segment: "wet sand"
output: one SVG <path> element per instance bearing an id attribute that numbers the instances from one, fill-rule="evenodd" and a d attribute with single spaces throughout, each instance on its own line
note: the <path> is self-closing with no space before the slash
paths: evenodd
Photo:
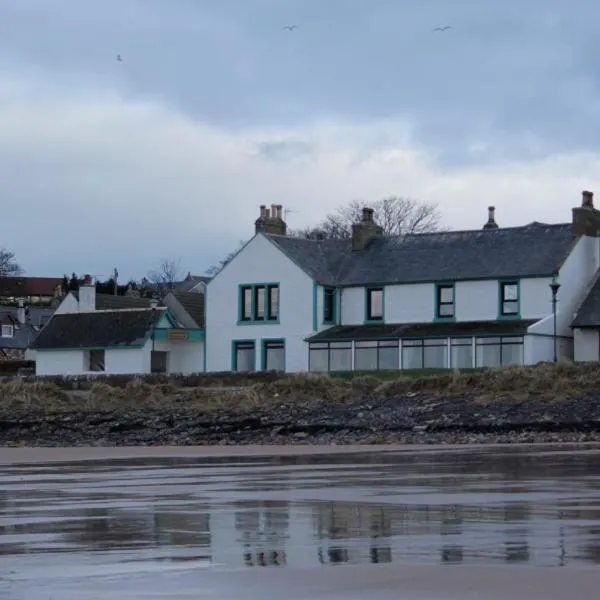
<path id="1" fill-rule="evenodd" d="M 545 443 L 525 443 L 517 445 L 497 444 L 470 444 L 466 446 L 462 444 L 434 445 L 430 444 L 392 445 L 262 445 L 224 446 L 220 445 L 208 446 L 143 446 L 95 447 L 91 446 L 71 447 L 0 447 L 0 465 L 23 463 L 68 462 L 74 461 L 119 460 L 146 457 L 163 457 L 168 458 L 187 457 L 246 457 L 279 456 L 341 455 L 363 453 L 418 453 L 458 452 L 488 450 L 507 448 L 550 447 Z M 588 453 L 600 453 L 600 444 L 592 442 L 583 442 L 576 445 L 567 442 L 551 444 L 551 448 L 562 449 L 585 448 Z"/>
<path id="2" fill-rule="evenodd" d="M 172 599 L 349 600 L 359 599 L 413 600 L 576 600 L 597 597 L 600 582 L 600 446 L 488 446 L 476 447 L 336 447 L 64 448 L 0 448 L 0 597 L 12 600 Z"/>

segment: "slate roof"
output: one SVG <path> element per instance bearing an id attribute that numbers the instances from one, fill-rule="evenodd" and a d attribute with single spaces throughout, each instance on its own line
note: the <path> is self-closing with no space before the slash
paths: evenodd
<path id="1" fill-rule="evenodd" d="M 204 328 L 204 294 L 201 294 L 193 292 L 184 292 L 176 291 L 172 293 L 192 319 L 196 322 L 199 328 Z"/>
<path id="2" fill-rule="evenodd" d="M 62 285 L 64 279 L 60 278 L 38 277 L 0 277 L 0 296 L 5 297 L 49 296 L 53 297 L 58 286 Z"/>
<path id="3" fill-rule="evenodd" d="M 107 294 L 96 293 L 96 310 L 112 310 L 138 308 L 149 308 L 151 300 L 148 298 L 140 298 L 132 296 L 122 296 Z M 79 300 L 79 292 L 74 290 L 73 295 Z"/>
<path id="4" fill-rule="evenodd" d="M 513 321 L 487 321 L 432 323 L 376 324 L 349 326 L 335 326 L 320 332 L 308 338 L 307 341 L 314 342 L 364 340 L 390 339 L 409 338 L 467 336 L 488 335 L 514 335 L 525 334 L 528 327 L 534 324 L 537 320 L 517 320 Z"/>
<path id="5" fill-rule="evenodd" d="M 352 251 L 350 239 L 338 240 L 309 240 L 288 236 L 266 235 L 270 240 L 311 277 L 322 285 L 360 285 L 428 282 L 432 281 L 535 276 L 551 276 L 559 267 L 569 253 L 574 241 L 570 223 L 548 224 L 534 222 L 525 226 L 517 227 L 388 236 L 373 238 L 364 250 Z"/>
<path id="6" fill-rule="evenodd" d="M 18 321 L 18 309 L 15 307 L 0 306 L 0 322 L 3 324 L 9 324 L 13 325 L 13 337 L 4 337 L 0 336 L 0 349 L 27 349 L 37 336 L 40 330 L 46 323 L 53 313 L 53 309 L 38 307 L 30 307 L 28 311 L 26 323 L 23 324 Z"/>
<path id="7" fill-rule="evenodd" d="M 32 349 L 72 349 L 90 347 L 108 348 L 113 347 L 121 347 L 139 343 L 151 328 L 157 324 L 165 312 L 166 308 L 159 308 L 154 311 L 150 309 L 113 310 L 109 311 L 55 314 L 46 326 L 39 334 L 31 346 Z"/>
<path id="8" fill-rule="evenodd" d="M 596 277 L 587 296 L 584 300 L 576 314 L 570 327 L 577 327 L 581 328 L 590 327 L 600 327 L 600 276 L 596 274 Z"/>

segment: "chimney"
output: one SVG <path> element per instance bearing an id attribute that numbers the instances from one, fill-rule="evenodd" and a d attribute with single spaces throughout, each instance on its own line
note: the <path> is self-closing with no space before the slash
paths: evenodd
<path id="1" fill-rule="evenodd" d="M 495 207 L 493 206 L 489 206 L 488 209 L 488 221 L 484 224 L 483 229 L 496 229 L 499 227 L 498 226 L 495 220 Z"/>
<path id="2" fill-rule="evenodd" d="M 17 319 L 20 324 L 25 324 L 26 320 L 26 312 L 24 306 L 24 302 L 23 298 L 18 300 Z"/>
<path id="3" fill-rule="evenodd" d="M 355 251 L 364 249 L 372 238 L 383 235 L 383 228 L 374 222 L 374 209 L 366 207 L 362 209 L 362 217 L 360 222 L 352 224 L 352 250 Z"/>
<path id="4" fill-rule="evenodd" d="M 582 201 L 581 206 L 572 209 L 572 233 L 574 237 L 586 236 L 600 238 L 600 211 L 594 208 L 593 197 L 593 192 L 585 190 L 582 193 Z"/>
<path id="5" fill-rule="evenodd" d="M 96 287 L 90 275 L 87 273 L 84 277 L 83 281 L 79 288 L 79 312 L 92 312 L 96 310 Z"/>
<path id="6" fill-rule="evenodd" d="M 260 206 L 260 216 L 255 222 L 255 233 L 263 233 L 273 235 L 286 235 L 287 231 L 287 226 L 282 217 L 283 213 L 283 206 L 281 205 L 272 204 L 270 209 L 263 205 Z"/>

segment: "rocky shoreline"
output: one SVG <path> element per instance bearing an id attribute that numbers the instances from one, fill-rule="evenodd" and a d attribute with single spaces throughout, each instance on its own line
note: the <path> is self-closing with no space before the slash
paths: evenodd
<path id="1" fill-rule="evenodd" d="M 507 395 L 487 400 L 466 394 L 449 397 L 415 393 L 397 397 L 373 397 L 337 404 L 323 401 L 297 402 L 290 398 L 262 410 L 234 409 L 205 410 L 175 404 L 162 408 L 118 408 L 110 411 L 82 410 L 49 412 L 38 408 L 0 409 L 0 446 L 34 446 L 43 447 L 104 446 L 312 444 L 451 444 L 589 442 L 600 441 L 600 389 L 572 398 L 557 399 L 539 395 Z"/>

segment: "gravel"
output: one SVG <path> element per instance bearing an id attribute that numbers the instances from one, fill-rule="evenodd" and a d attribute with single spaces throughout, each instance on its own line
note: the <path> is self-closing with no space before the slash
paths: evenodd
<path id="1" fill-rule="evenodd" d="M 370 397 L 344 404 L 286 399 L 279 404 L 270 404 L 268 409 L 249 411 L 242 407 L 238 410 L 203 411 L 197 408 L 174 407 L 141 410 L 119 409 L 108 412 L 47 412 L 40 408 L 16 409 L 0 409 L 0 446 L 124 446 L 181 445 L 306 444 L 458 444 L 600 441 L 600 389 L 575 398 L 559 399 L 536 395 L 520 398 L 508 395 L 483 402 L 467 394 L 445 398 L 418 394 L 389 398 Z"/>

